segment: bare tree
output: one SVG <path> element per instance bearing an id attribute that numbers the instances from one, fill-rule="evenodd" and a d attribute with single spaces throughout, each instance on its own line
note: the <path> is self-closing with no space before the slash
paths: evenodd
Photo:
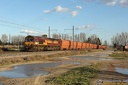
<path id="1" fill-rule="evenodd" d="M 79 41 L 79 37 L 76 33 L 74 36 L 74 41 Z"/>
<path id="2" fill-rule="evenodd" d="M 69 40 L 70 36 L 67 34 L 63 34 L 64 41 L 65 40 Z"/>
<path id="3" fill-rule="evenodd" d="M 18 34 L 19 44 L 22 45 L 23 44 L 25 40 L 25 36 L 19 35 Z"/>
<path id="4" fill-rule="evenodd" d="M 0 45 L 2 45 L 2 41 L 0 39 Z"/>
<path id="5" fill-rule="evenodd" d="M 104 45 L 108 46 L 108 43 L 106 39 L 103 44 Z"/>
<path id="6" fill-rule="evenodd" d="M 22 45 L 25 39 L 25 37 L 21 35 L 17 35 L 19 36 L 13 36 L 12 35 L 11 40 L 14 45 Z"/>
<path id="7" fill-rule="evenodd" d="M 6 34 L 2 34 L 1 41 L 2 39 L 3 44 L 7 44 L 8 40 L 8 36 Z"/>
<path id="8" fill-rule="evenodd" d="M 59 34 L 58 37 L 58 39 L 61 39 L 61 34 Z"/>
<path id="9" fill-rule="evenodd" d="M 58 39 L 58 34 L 54 34 L 53 33 L 52 38 Z"/>
<path id="10" fill-rule="evenodd" d="M 127 32 L 123 32 L 119 34 L 118 32 L 115 36 L 114 35 L 111 39 L 111 41 L 114 47 L 118 47 L 128 45 L 128 33 Z"/>
<path id="11" fill-rule="evenodd" d="M 81 42 L 85 42 L 86 40 L 86 34 L 81 32 L 80 35 L 80 40 Z"/>
<path id="12" fill-rule="evenodd" d="M 96 44 L 100 42 L 100 40 L 96 34 L 91 35 L 88 39 L 88 42 L 94 44 Z"/>
<path id="13" fill-rule="evenodd" d="M 70 35 L 69 40 L 73 40 L 73 37 L 71 36 Z"/>
<path id="14" fill-rule="evenodd" d="M 11 44 L 11 35 L 9 33 L 8 39 L 8 43 Z"/>

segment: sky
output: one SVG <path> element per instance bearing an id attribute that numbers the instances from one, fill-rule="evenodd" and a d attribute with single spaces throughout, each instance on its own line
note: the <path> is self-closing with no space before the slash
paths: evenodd
<path id="1" fill-rule="evenodd" d="M 49 26 L 51 31 L 51 35 L 55 33 L 60 34 L 65 34 L 72 35 L 73 27 L 74 26 L 75 31 L 74 29 L 75 34 L 77 34 L 82 33 L 80 32 L 86 33 L 87 37 L 93 34 L 96 34 L 100 39 L 109 41 L 110 42 L 113 35 L 116 35 L 116 33 L 127 32 L 128 32 L 128 0 L 0 0 L 0 37 L 2 34 L 11 35 L 22 35 L 26 36 L 27 34 L 28 33 L 32 35 L 39 35 L 48 34 L 48 30 Z"/>

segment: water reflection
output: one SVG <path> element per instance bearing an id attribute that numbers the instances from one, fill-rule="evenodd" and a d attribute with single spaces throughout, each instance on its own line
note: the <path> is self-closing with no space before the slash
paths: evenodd
<path id="1" fill-rule="evenodd" d="M 42 70 L 39 69 L 45 68 L 49 68 L 64 64 L 81 64 L 79 62 L 69 61 L 60 61 L 62 62 L 50 63 L 42 63 L 30 64 L 18 65 L 13 67 L 13 70 L 4 71 L 0 72 L 0 76 L 2 76 L 12 78 L 25 78 L 37 76 L 41 75 L 45 75 L 49 73 L 49 72 Z"/>
<path id="2" fill-rule="evenodd" d="M 122 68 L 117 67 L 116 66 L 115 71 L 122 74 L 128 75 L 128 68 Z"/>
<path id="3" fill-rule="evenodd" d="M 3 85 L 1 82 L 0 85 Z"/>
<path id="4" fill-rule="evenodd" d="M 80 64 L 80 62 L 70 61 L 62 61 L 61 64 Z"/>
<path id="5" fill-rule="evenodd" d="M 14 69 L 13 70 L 5 71 L 0 72 L 0 76 L 3 76 L 11 78 L 24 78 L 36 76 L 40 75 L 44 75 L 48 74 L 48 72 L 43 70 L 39 70 L 37 69 L 44 68 L 48 68 L 56 66 L 60 64 L 61 63 L 39 63 L 37 64 L 32 64 L 18 65 L 13 67 Z"/>
<path id="6" fill-rule="evenodd" d="M 100 57 L 88 56 L 72 56 L 71 58 L 84 60 L 113 60 L 110 58 L 106 58 Z"/>
<path id="7" fill-rule="evenodd" d="M 102 85 L 128 85 L 128 79 L 114 79 L 110 80 L 104 80 L 104 84 Z M 99 84 L 97 85 L 101 85 L 103 84 Z"/>

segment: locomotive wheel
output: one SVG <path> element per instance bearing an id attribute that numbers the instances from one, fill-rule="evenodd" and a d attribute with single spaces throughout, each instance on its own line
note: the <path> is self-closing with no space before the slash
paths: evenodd
<path id="1" fill-rule="evenodd" d="M 44 51 L 44 47 L 43 48 L 42 46 L 41 51 Z"/>
<path id="2" fill-rule="evenodd" d="M 38 48 L 36 48 L 35 51 L 38 52 Z"/>
<path id="3" fill-rule="evenodd" d="M 38 52 L 38 48 L 36 47 L 34 47 L 34 52 Z"/>
<path id="4" fill-rule="evenodd" d="M 39 52 L 41 51 L 39 46 L 37 49 L 38 53 Z"/>

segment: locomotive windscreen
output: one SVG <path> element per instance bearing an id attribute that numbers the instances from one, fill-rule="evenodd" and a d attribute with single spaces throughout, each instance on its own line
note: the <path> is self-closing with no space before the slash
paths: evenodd
<path id="1" fill-rule="evenodd" d="M 34 41 L 34 37 L 30 36 L 27 36 L 25 39 L 26 42 L 33 42 Z"/>

